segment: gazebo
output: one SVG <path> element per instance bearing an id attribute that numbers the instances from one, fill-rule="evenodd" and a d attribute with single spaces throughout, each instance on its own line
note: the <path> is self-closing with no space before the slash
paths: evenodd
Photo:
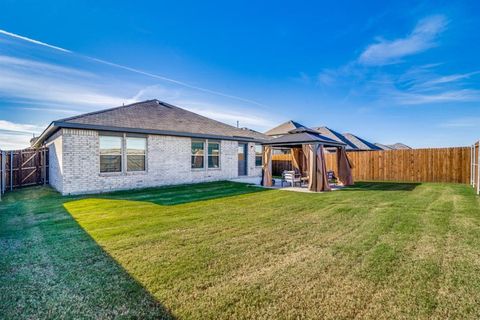
<path id="1" fill-rule="evenodd" d="M 331 190 L 328 181 L 325 158 L 324 148 L 336 149 L 338 170 L 337 177 L 343 185 L 353 185 L 353 179 L 351 169 L 351 165 L 349 161 L 345 150 L 346 144 L 321 135 L 320 133 L 312 129 L 302 127 L 290 131 L 286 134 L 263 143 L 262 185 L 268 187 L 272 186 L 272 149 L 277 148 L 290 148 L 292 156 L 292 164 L 296 172 L 305 174 L 308 181 L 308 190 L 316 192 Z"/>

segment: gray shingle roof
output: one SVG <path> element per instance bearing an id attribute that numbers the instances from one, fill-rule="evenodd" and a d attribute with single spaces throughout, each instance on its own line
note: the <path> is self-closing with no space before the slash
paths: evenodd
<path id="1" fill-rule="evenodd" d="M 178 107 L 156 100 L 149 100 L 119 107 L 97 111 L 55 121 L 48 127 L 63 128 L 61 127 L 81 128 L 101 130 L 115 130 L 117 131 L 165 134 L 198 137 L 196 136 L 231 138 L 235 140 L 252 140 L 262 141 L 271 138 L 261 133 L 253 130 L 240 129 L 200 115 Z M 48 128 L 42 135 L 43 140 L 48 139 L 44 135 Z"/>
<path id="2" fill-rule="evenodd" d="M 348 139 L 355 146 L 357 150 L 381 150 L 381 148 L 372 143 L 365 140 L 355 135 L 348 133 L 343 133 L 344 137 Z"/>
<path id="3" fill-rule="evenodd" d="M 402 149 L 412 149 L 411 147 L 405 144 L 401 143 L 394 143 L 396 144 L 389 145 L 387 145 L 393 149 L 397 150 Z"/>
<path id="4" fill-rule="evenodd" d="M 383 150 L 392 150 L 393 148 L 387 145 L 386 145 L 379 143 L 375 143 L 376 146 Z"/>
<path id="5" fill-rule="evenodd" d="M 323 144 L 327 146 L 344 146 L 346 143 L 336 141 L 327 137 L 323 136 L 313 129 L 303 128 L 294 129 L 285 134 L 278 137 L 270 140 L 264 143 L 265 144 L 275 146 L 286 146 L 307 143 L 318 143 Z"/>
<path id="6" fill-rule="evenodd" d="M 319 127 L 313 128 L 317 131 L 322 135 L 329 138 L 339 142 L 342 142 L 346 144 L 346 150 L 354 150 L 358 148 L 350 141 L 340 133 L 329 128 L 325 126 L 323 127 Z"/>
<path id="7" fill-rule="evenodd" d="M 287 134 L 290 131 L 296 129 L 302 128 L 306 128 L 306 126 L 292 120 L 290 120 L 277 126 L 265 132 L 265 135 L 271 136 L 275 136 Z"/>

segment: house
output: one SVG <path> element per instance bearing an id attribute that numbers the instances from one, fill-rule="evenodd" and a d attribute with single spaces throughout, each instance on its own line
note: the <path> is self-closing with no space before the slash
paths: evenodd
<path id="1" fill-rule="evenodd" d="M 322 127 L 315 127 L 314 129 L 320 133 L 320 134 L 336 141 L 345 143 L 346 145 L 346 149 L 347 151 L 356 150 L 357 148 L 355 145 L 340 133 L 334 130 L 329 128 L 329 127 L 324 126 Z"/>
<path id="2" fill-rule="evenodd" d="M 397 150 L 408 149 L 412 149 L 411 147 L 406 145 L 402 143 L 397 143 L 389 145 L 387 145 L 379 143 L 376 143 L 374 144 L 383 150 Z"/>
<path id="3" fill-rule="evenodd" d="M 370 142 L 353 134 L 349 133 L 344 133 L 343 135 L 349 142 L 355 146 L 355 151 L 377 151 L 382 150 L 381 148 Z"/>
<path id="4" fill-rule="evenodd" d="M 257 177 L 261 175 L 262 155 L 262 142 L 270 138 L 264 134 L 250 130 L 241 129 L 213 120 L 158 100 L 150 100 L 53 121 L 33 143 L 34 147 L 47 146 L 49 150 L 49 181 L 54 188 L 63 194 L 76 194 L 104 192 L 118 190 L 229 179 L 245 176 Z"/>
<path id="5" fill-rule="evenodd" d="M 335 141 L 340 142 L 346 145 L 346 151 L 364 151 L 381 150 L 381 148 L 370 142 L 364 139 L 350 133 L 342 134 L 326 126 L 320 127 L 313 127 L 312 129 L 318 132 L 323 136 L 331 139 Z M 290 120 L 265 132 L 266 135 L 276 138 L 289 133 L 290 131 L 300 129 L 310 129 L 302 124 L 301 124 L 292 120 Z"/>
<path id="6" fill-rule="evenodd" d="M 265 135 L 275 138 L 288 134 L 291 131 L 297 129 L 308 128 L 299 123 L 292 120 L 290 120 L 277 126 L 265 132 Z"/>

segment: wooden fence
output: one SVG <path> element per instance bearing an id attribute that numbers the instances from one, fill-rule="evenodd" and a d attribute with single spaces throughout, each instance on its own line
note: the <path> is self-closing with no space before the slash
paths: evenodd
<path id="1" fill-rule="evenodd" d="M 48 172 L 49 168 L 48 159 L 48 148 L 41 148 L 39 149 L 29 149 L 5 151 L 0 151 L 0 193 L 20 187 L 44 184 L 48 184 Z"/>
<path id="2" fill-rule="evenodd" d="M 355 180 L 388 181 L 425 182 L 444 182 L 463 183 L 468 184 L 471 180 L 471 147 L 456 147 L 454 148 L 416 149 L 396 150 L 353 152 L 348 152 L 348 157 L 353 166 L 353 175 Z M 288 153 L 287 155 L 273 155 L 272 171 L 274 175 L 279 175 L 282 171 L 291 169 L 291 157 Z M 336 153 L 327 153 L 326 158 L 327 169 L 337 172 L 336 159 Z"/>
<path id="3" fill-rule="evenodd" d="M 470 183 L 475 190 L 476 194 L 480 194 L 480 140 L 471 146 L 471 178 Z"/>

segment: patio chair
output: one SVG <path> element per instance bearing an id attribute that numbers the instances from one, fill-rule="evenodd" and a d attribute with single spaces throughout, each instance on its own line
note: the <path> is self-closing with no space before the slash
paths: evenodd
<path id="1" fill-rule="evenodd" d="M 281 186 L 283 187 L 284 182 L 285 183 L 289 183 L 293 187 L 297 184 L 299 184 L 301 187 L 301 179 L 300 175 L 295 173 L 295 171 L 283 171 L 282 174 Z"/>
<path id="2" fill-rule="evenodd" d="M 335 175 L 334 171 L 327 171 L 327 175 L 328 181 L 329 183 L 333 183 L 333 184 L 337 183 L 337 179 Z"/>

